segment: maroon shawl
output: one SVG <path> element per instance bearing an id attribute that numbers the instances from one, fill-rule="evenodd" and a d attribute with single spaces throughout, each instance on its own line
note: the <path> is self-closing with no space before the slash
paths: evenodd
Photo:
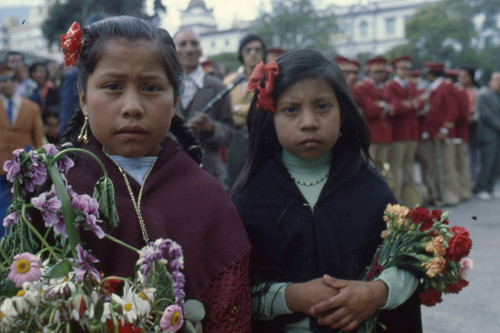
<path id="1" fill-rule="evenodd" d="M 212 279 L 238 260 L 250 250 L 248 239 L 237 212 L 226 193 L 218 181 L 202 169 L 186 154 L 178 149 L 176 143 L 167 137 L 162 144 L 163 149 L 145 183 L 141 208 L 151 242 L 160 237 L 173 239 L 182 246 L 184 253 L 187 298 L 199 298 Z M 115 187 L 116 203 L 120 220 L 118 228 L 104 231 L 137 248 L 144 246 L 138 219 L 123 178 L 115 164 L 103 153 L 101 145 L 92 137 L 91 142 L 83 147 L 97 155 L 104 164 Z M 107 275 L 133 277 L 133 269 L 138 256 L 131 251 L 105 239 L 100 240 L 88 231 L 81 231 L 82 239 L 100 261 L 97 267 Z M 93 187 L 97 179 L 103 175 L 97 163 L 80 153 L 74 168 L 69 172 L 69 182 L 77 193 L 93 194 Z M 128 177 L 136 199 L 139 192 L 140 186 L 134 179 Z"/>

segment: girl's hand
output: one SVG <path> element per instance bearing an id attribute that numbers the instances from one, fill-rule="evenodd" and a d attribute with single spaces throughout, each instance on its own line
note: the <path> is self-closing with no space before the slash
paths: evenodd
<path id="1" fill-rule="evenodd" d="M 344 331 L 350 331 L 355 329 L 365 320 L 386 303 L 388 294 L 388 289 L 384 282 L 380 281 L 362 282 L 364 281 L 351 281 L 336 279 L 326 275 L 323 278 L 323 283 L 340 291 L 337 295 L 313 306 L 310 310 L 313 317 L 318 318 L 318 323 L 331 328 Z"/>
<path id="2" fill-rule="evenodd" d="M 303 312 L 312 317 L 311 307 L 321 302 L 333 297 L 339 293 L 338 290 L 329 286 L 323 282 L 323 278 L 319 278 L 303 283 L 293 283 L 287 286 L 285 290 L 285 300 L 288 308 L 294 312 Z"/>

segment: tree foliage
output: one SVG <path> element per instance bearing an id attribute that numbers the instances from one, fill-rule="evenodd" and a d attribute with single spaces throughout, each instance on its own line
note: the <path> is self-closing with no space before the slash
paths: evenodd
<path id="1" fill-rule="evenodd" d="M 154 14 L 150 16 L 146 14 L 145 5 L 145 0 L 69 0 L 65 1 L 58 1 L 50 8 L 47 20 L 43 23 L 42 28 L 43 33 L 50 45 L 58 43 L 60 35 L 66 32 L 74 21 L 80 22 L 83 26 L 93 14 L 98 13 L 105 16 L 122 15 L 131 15 L 152 20 L 158 20 L 161 13 L 166 13 L 166 9 L 161 0 L 154 0 Z"/>
<path id="2" fill-rule="evenodd" d="M 222 63 L 228 69 L 232 71 L 233 71 L 237 70 L 240 65 L 241 65 L 238 59 L 238 54 L 234 52 L 229 52 L 231 53 L 222 53 L 217 55 L 211 56 L 209 58 L 216 66 L 220 66 Z"/>
<path id="3" fill-rule="evenodd" d="M 272 0 L 272 12 L 266 12 L 262 11 L 249 29 L 262 37 L 266 42 L 268 46 L 280 47 L 287 50 L 302 48 L 313 48 L 320 51 L 332 53 L 333 51 L 330 41 L 330 35 L 336 31 L 336 21 L 334 17 L 329 17 L 321 16 L 313 5 L 311 0 Z"/>
<path id="4" fill-rule="evenodd" d="M 456 68 L 471 67 L 481 68 L 486 73 L 493 71 L 500 51 L 500 31 L 497 20 L 500 14 L 500 2 L 496 0 L 446 0 L 440 3 L 426 6 L 417 11 L 406 23 L 406 35 L 408 42 L 394 48 L 386 54 L 389 58 L 406 53 L 411 54 L 414 65 L 421 68 L 425 61 L 439 60 L 444 62 L 447 66 Z"/>

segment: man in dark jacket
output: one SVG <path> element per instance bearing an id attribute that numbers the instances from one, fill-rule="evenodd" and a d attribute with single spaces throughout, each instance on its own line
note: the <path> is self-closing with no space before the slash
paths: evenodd
<path id="1" fill-rule="evenodd" d="M 174 36 L 178 57 L 184 72 L 184 90 L 179 100 L 176 113 L 182 117 L 186 123 L 194 132 L 204 152 L 202 161 L 203 167 L 224 185 L 223 165 L 219 152 L 220 148 L 229 146 L 233 136 L 233 122 L 230 97 L 227 95 L 216 102 L 207 113 L 199 113 L 225 86 L 222 82 L 210 75 L 206 75 L 199 63 L 202 52 L 198 35 L 193 30 L 182 30 Z"/>

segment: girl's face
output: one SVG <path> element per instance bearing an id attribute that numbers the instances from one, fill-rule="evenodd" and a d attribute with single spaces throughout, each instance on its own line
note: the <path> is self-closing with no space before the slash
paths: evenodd
<path id="1" fill-rule="evenodd" d="M 274 118 L 274 122 L 279 142 L 284 149 L 298 157 L 305 159 L 311 159 L 316 158 L 328 152 L 335 144 L 339 136 L 340 130 L 340 107 L 333 88 L 322 79 L 305 79 L 289 86 L 278 98 Z"/>
<path id="2" fill-rule="evenodd" d="M 160 144 L 168 132 L 176 104 L 172 85 L 167 75 L 161 59 L 153 48 L 151 42 L 144 40 L 131 41 L 124 38 L 116 38 L 107 42 L 103 47 L 102 53 L 93 72 L 89 75 L 85 92 L 79 92 L 82 111 L 89 118 L 89 122 L 92 132 L 96 138 L 106 149 L 108 153 L 128 157 L 137 157 L 149 155 L 157 155 L 160 150 Z"/>

